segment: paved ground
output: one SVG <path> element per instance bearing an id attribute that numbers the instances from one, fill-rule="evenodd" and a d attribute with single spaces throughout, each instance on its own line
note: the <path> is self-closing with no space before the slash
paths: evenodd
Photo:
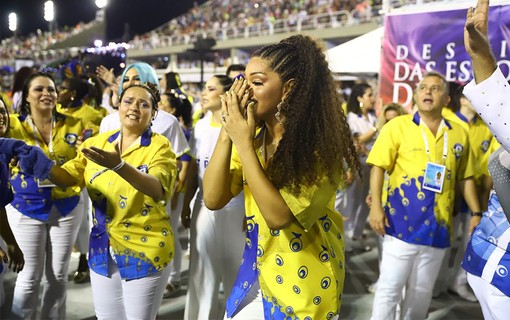
<path id="1" fill-rule="evenodd" d="M 373 294 L 367 292 L 366 287 L 376 279 L 378 274 L 377 259 L 377 251 L 374 249 L 368 252 L 356 251 L 348 255 L 347 264 L 347 273 L 344 294 L 344 299 L 340 319 L 365 320 L 370 319 L 373 298 Z M 444 294 L 432 301 L 428 320 L 474 320 L 483 319 L 479 305 L 462 300 L 455 296 L 448 294 Z M 67 320 L 82 319 L 95 319 L 90 284 L 75 284 L 71 281 L 69 285 L 67 305 Z M 161 306 L 158 319 L 173 319 L 178 320 L 183 319 L 185 300 L 185 286 L 180 296 L 172 299 L 165 299 Z M 15 277 L 12 273 L 8 273 L 5 277 L 6 302 L 0 313 L 0 319 L 12 319 L 9 314 Z M 78 254 L 73 254 L 70 270 L 75 270 L 78 263 Z M 183 280 L 186 281 L 187 277 L 188 260 L 183 259 Z M 181 234 L 181 243 L 186 244 L 186 235 Z M 369 238 L 369 244 L 375 245 L 375 238 Z"/>

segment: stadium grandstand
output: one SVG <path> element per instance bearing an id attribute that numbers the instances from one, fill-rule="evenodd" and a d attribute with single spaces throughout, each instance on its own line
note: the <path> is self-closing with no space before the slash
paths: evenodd
<path id="1" fill-rule="evenodd" d="M 184 14 L 147 33 L 133 36 L 127 47 L 127 62 L 138 61 L 145 61 L 154 65 L 161 73 L 172 70 L 181 73 L 183 81 L 198 82 L 200 60 L 192 49 L 199 39 L 214 39 L 216 45 L 205 57 L 205 73 L 223 72 L 228 64 L 235 63 L 246 63 L 251 52 L 262 45 L 276 42 L 292 33 L 303 32 L 325 40 L 328 47 L 332 47 L 375 29 L 383 23 L 383 14 L 394 8 L 420 5 L 431 2 L 447 2 L 447 0 L 436 1 L 426 0 L 310 0 L 301 1 L 277 0 L 260 2 L 253 0 L 213 0 L 194 7 Z M 16 61 L 29 61 L 37 66 L 55 66 L 61 62 L 85 52 L 93 44 L 93 39 L 104 38 L 106 24 L 103 16 L 98 16 L 95 20 L 50 32 L 37 31 L 25 37 L 11 37 L 2 40 L 0 48 L 0 66 L 10 66 L 17 69 Z M 113 44 L 95 51 L 104 53 L 115 49 L 119 46 Z"/>

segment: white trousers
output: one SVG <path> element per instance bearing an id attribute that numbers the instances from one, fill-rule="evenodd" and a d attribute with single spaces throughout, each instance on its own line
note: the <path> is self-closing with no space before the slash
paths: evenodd
<path id="1" fill-rule="evenodd" d="M 170 222 L 174 236 L 174 255 L 173 259 L 170 264 L 170 276 L 167 283 L 176 282 L 180 282 L 181 277 L 182 261 L 182 247 L 180 242 L 179 235 L 178 231 L 180 222 L 180 217 L 183 206 L 184 197 L 185 193 L 179 193 L 178 198 L 177 204 L 175 209 L 171 209 L 171 202 L 169 201 L 166 209 L 170 216 Z"/>
<path id="2" fill-rule="evenodd" d="M 369 191 L 369 179 L 371 167 L 365 163 L 362 163 L 362 169 L 364 178 L 363 181 L 356 180 L 343 191 L 343 195 L 337 194 L 336 198 L 338 203 L 335 207 L 347 219 L 344 224 L 345 226 L 345 234 L 349 237 L 360 238 L 366 225 L 369 212 L 369 208 L 365 201 Z"/>
<path id="3" fill-rule="evenodd" d="M 454 261 L 453 268 L 452 266 L 453 283 L 449 284 L 454 287 L 458 287 L 467 284 L 467 273 L 461 266 L 466 250 L 468 244 L 470 239 L 469 231 L 469 227 L 471 219 L 471 211 L 459 213 L 459 226 L 455 230 L 455 240 L 459 235 L 459 231 L 461 239 Z M 454 220 L 454 226 L 456 225 Z"/>
<path id="4" fill-rule="evenodd" d="M 470 212 L 461 212 L 453 218 L 454 243 L 451 243 L 452 247 L 446 249 L 445 255 L 441 265 L 438 277 L 435 282 L 434 294 L 439 294 L 447 291 L 447 289 L 453 287 L 454 289 L 467 284 L 466 271 L 460 266 L 463 259 L 467 245 L 470 239 L 470 237 L 468 233 L 471 216 Z M 454 246 L 458 247 L 454 259 L 453 265 L 450 269 L 450 257 Z M 460 236 L 461 240 L 457 241 Z"/>
<path id="5" fill-rule="evenodd" d="M 83 208 L 84 213 L 82 216 L 82 221 L 79 228 L 76 243 L 77 248 L 80 254 L 88 254 L 90 237 L 90 233 L 92 226 L 91 222 L 92 212 L 92 203 L 90 199 L 86 188 L 82 190 Z"/>
<path id="6" fill-rule="evenodd" d="M 504 320 L 509 319 L 510 305 L 510 298 L 504 294 L 498 289 L 486 281 L 477 276 L 467 273 L 467 280 L 478 300 L 480 304 L 482 311 L 485 320 Z"/>
<path id="7" fill-rule="evenodd" d="M 188 320 L 217 319 L 223 317 L 224 309 L 220 310 L 218 297 L 220 281 L 223 283 L 225 297 L 229 296 L 234 284 L 242 258 L 245 241 L 245 233 L 243 229 L 243 223 L 245 219 L 245 213 L 244 206 L 228 207 L 215 211 L 208 210 L 205 206 L 200 206 L 197 202 L 192 217 L 190 235 L 190 243 L 191 249 L 188 288 L 184 319 Z"/>
<path id="8" fill-rule="evenodd" d="M 396 307 L 402 296 L 402 290 L 406 286 L 406 292 L 402 302 L 402 306 L 401 319 L 410 320 L 422 320 L 426 318 L 431 299 L 433 287 L 438 274 L 441 263 L 445 253 L 445 249 L 441 249 L 420 245 L 410 244 L 393 237 L 385 235 L 383 245 L 381 268 L 376 292 L 374 297 L 372 319 L 377 320 L 396 319 Z"/>
<path id="9" fill-rule="evenodd" d="M 96 316 L 98 320 L 123 320 L 127 319 L 148 320 L 155 319 L 161 303 L 163 295 L 170 272 L 170 268 L 168 266 L 159 272 L 143 278 L 131 280 L 122 280 L 117 265 L 109 255 L 109 272 L 110 278 L 98 274 L 91 270 L 90 274 L 94 305 Z"/>
<path id="10" fill-rule="evenodd" d="M 25 264 L 24 269 L 18 274 L 14 292 L 12 310 L 13 314 L 25 319 L 35 319 L 41 279 L 44 271 L 45 281 L 41 304 L 41 319 L 65 319 L 66 305 L 66 293 L 68 278 L 68 269 L 72 251 L 76 238 L 79 226 L 82 220 L 83 208 L 83 203 L 81 198 L 79 203 L 66 217 L 62 217 L 57 208 L 53 205 L 48 221 L 41 221 L 25 216 L 9 204 L 6 209 L 9 222 L 16 240 L 24 254 Z"/>

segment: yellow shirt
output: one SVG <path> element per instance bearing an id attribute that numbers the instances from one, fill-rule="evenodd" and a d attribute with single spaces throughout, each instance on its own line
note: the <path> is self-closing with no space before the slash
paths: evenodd
<path id="1" fill-rule="evenodd" d="M 56 108 L 58 112 L 63 114 L 84 120 L 86 122 L 90 122 L 99 127 L 101 121 L 104 116 L 102 115 L 100 111 L 87 104 L 83 104 L 80 106 L 67 108 L 63 108 L 61 104 L 57 104 Z M 98 130 L 93 133 L 97 134 L 99 130 Z"/>
<path id="2" fill-rule="evenodd" d="M 156 272 L 167 266 L 173 257 L 174 239 L 164 201 L 156 202 L 150 197 L 137 190 L 115 172 L 108 170 L 94 178 L 95 174 L 105 169 L 105 168 L 89 160 L 80 152 L 76 158 L 68 162 L 62 167 L 78 181 L 84 181 L 93 204 L 93 226 L 90 237 L 89 263 L 94 271 L 108 277 L 108 261 L 109 247 L 113 250 L 120 274 L 123 279 L 132 279 L 141 278 Z M 177 174 L 175 156 L 166 137 L 155 133 L 148 129 L 134 144 L 122 153 L 122 159 L 139 170 L 155 177 L 160 181 L 167 200 L 171 195 Z M 81 148 L 93 146 L 112 152 L 119 135 L 119 130 L 102 133 L 84 142 Z"/>
<path id="3" fill-rule="evenodd" d="M 449 247 L 452 239 L 452 215 L 456 185 L 458 181 L 474 176 L 476 169 L 467 133 L 462 127 L 455 123 L 445 121 L 435 137 L 427 126 L 421 123 L 419 113 L 397 117 L 383 127 L 366 162 L 371 165 L 380 167 L 389 172 L 388 194 L 383 204 L 390 226 L 386 229 L 386 233 L 409 243 L 431 246 L 441 248 Z M 428 161 L 447 166 L 441 194 L 422 188 L 425 170 Z M 445 132 L 447 135 L 447 158 L 443 161 L 443 153 Z M 430 149 L 430 161 L 427 155 L 423 135 L 425 133 Z"/>
<path id="4" fill-rule="evenodd" d="M 470 145 L 480 170 L 475 175 L 475 181 L 478 187 L 480 187 L 483 174 L 484 175 L 489 176 L 488 167 L 488 160 L 493 151 L 499 148 L 499 144 L 493 136 L 489 129 L 482 119 L 477 116 L 473 119 L 471 123 L 459 112 L 456 113 L 443 111 L 443 117 L 448 120 L 459 124 L 468 131 Z M 443 108 L 443 110 L 450 110 L 447 108 Z"/>
<path id="5" fill-rule="evenodd" d="M 243 297 L 257 279 L 257 272 L 266 312 L 265 317 L 279 319 L 283 316 L 302 319 L 309 317 L 313 319 L 329 319 L 340 311 L 345 273 L 345 265 L 343 234 L 343 224 L 341 215 L 334 210 L 335 192 L 339 184 L 331 184 L 326 177 L 319 186 L 304 188 L 301 195 L 297 197 L 282 189 L 280 193 L 293 213 L 296 219 L 289 227 L 281 230 L 271 230 L 267 225 L 251 193 L 248 185 L 243 185 L 243 171 L 237 150 L 232 151 L 231 170 L 234 176 L 232 187 L 233 194 L 237 194 L 244 188 L 247 222 L 247 236 L 245 250 L 236 282 L 227 303 L 227 315 L 234 314 Z M 258 157 L 261 162 L 262 157 L 259 150 Z"/>
<path id="6" fill-rule="evenodd" d="M 8 133 L 9 137 L 15 138 L 25 141 L 28 145 L 39 146 L 49 158 L 55 161 L 57 165 L 61 166 L 76 156 L 76 143 L 77 139 L 82 133 L 84 129 L 90 128 L 93 124 L 88 124 L 80 119 L 75 118 L 56 113 L 53 123 L 51 144 L 47 145 L 33 123 L 30 116 L 26 115 L 21 116 L 15 115 L 10 115 L 10 128 Z M 11 183 L 15 192 L 15 196 L 12 205 L 25 215 L 41 220 L 47 220 L 50 211 L 53 204 L 57 207 L 62 215 L 65 216 L 78 204 L 81 187 L 77 186 L 68 188 L 52 187 L 39 187 L 38 181 L 35 177 L 27 175 L 19 171 L 19 167 L 13 167 L 11 171 Z"/>

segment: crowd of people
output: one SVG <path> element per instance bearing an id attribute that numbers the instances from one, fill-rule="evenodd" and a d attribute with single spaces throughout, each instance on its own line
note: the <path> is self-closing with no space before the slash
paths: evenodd
<path id="1" fill-rule="evenodd" d="M 135 36 L 130 43 L 136 48 L 143 48 L 148 49 L 171 45 L 173 43 L 188 43 L 198 35 L 205 34 L 210 37 L 220 40 L 232 37 L 245 37 L 254 34 L 260 35 L 265 34 L 271 34 L 275 32 L 288 32 L 292 30 L 317 28 L 319 24 L 325 23 L 331 25 L 346 23 L 351 19 L 366 20 L 375 15 L 379 15 L 378 10 L 382 2 L 378 0 L 314 0 L 300 1 L 278 0 L 269 2 L 243 1 L 238 0 L 232 1 L 214 0 L 193 8 L 186 13 L 170 21 L 164 26 L 144 34 Z"/>
<path id="2" fill-rule="evenodd" d="M 489 0 L 478 0 L 477 6 L 468 10 L 464 33 L 466 49 L 472 60 L 474 79 L 463 90 L 448 83 L 440 73 L 428 72 L 418 83 L 414 93 L 414 108 L 407 114 L 399 104 L 383 106 L 379 120 L 375 115 L 375 89 L 367 83 L 356 83 L 344 105 L 320 42 L 305 35 L 294 35 L 255 51 L 247 65 L 232 66 L 225 75 L 212 75 L 196 99 L 187 92 L 177 73 L 169 72 L 159 79 L 153 67 L 145 63 L 130 63 L 119 76 L 102 66 L 89 75 L 73 61 L 63 67 L 57 82 L 53 75 L 28 68 L 19 74 L 21 86 L 0 98 L 0 234 L 9 246 L 0 253 L 0 257 L 17 274 L 11 314 L 24 319 L 38 316 L 43 319 L 65 319 L 69 261 L 75 243 L 83 258 L 73 280 L 78 283 L 90 281 L 97 319 L 156 319 L 162 298 L 172 299 L 181 289 L 181 263 L 183 250 L 175 238 L 180 224 L 189 229 L 190 263 L 184 319 L 278 319 L 291 318 L 338 319 L 343 302 L 346 255 L 373 249 L 365 243 L 367 222 L 379 238 L 379 279 L 369 289 L 374 292 L 372 319 L 426 319 L 437 281 L 457 237 L 463 236 L 453 268 L 454 278 L 441 281 L 465 300 L 479 302 L 485 319 L 506 319 L 510 294 L 507 276 L 510 205 L 504 196 L 510 180 L 510 148 L 506 126 L 510 87 L 496 64 L 487 36 Z M 225 308 L 219 306 L 220 283 L 227 298 Z"/>
<path id="3" fill-rule="evenodd" d="M 80 33 L 94 26 L 97 22 L 94 20 L 88 23 L 80 22 L 74 26 L 60 28 L 54 31 L 43 31 L 39 29 L 25 37 L 19 36 L 15 36 L 3 39 L 0 44 L 0 65 L 9 65 L 13 63 L 15 58 L 22 59 L 33 58 L 35 52 L 42 52 L 48 49 L 53 45 L 63 41 Z"/>

